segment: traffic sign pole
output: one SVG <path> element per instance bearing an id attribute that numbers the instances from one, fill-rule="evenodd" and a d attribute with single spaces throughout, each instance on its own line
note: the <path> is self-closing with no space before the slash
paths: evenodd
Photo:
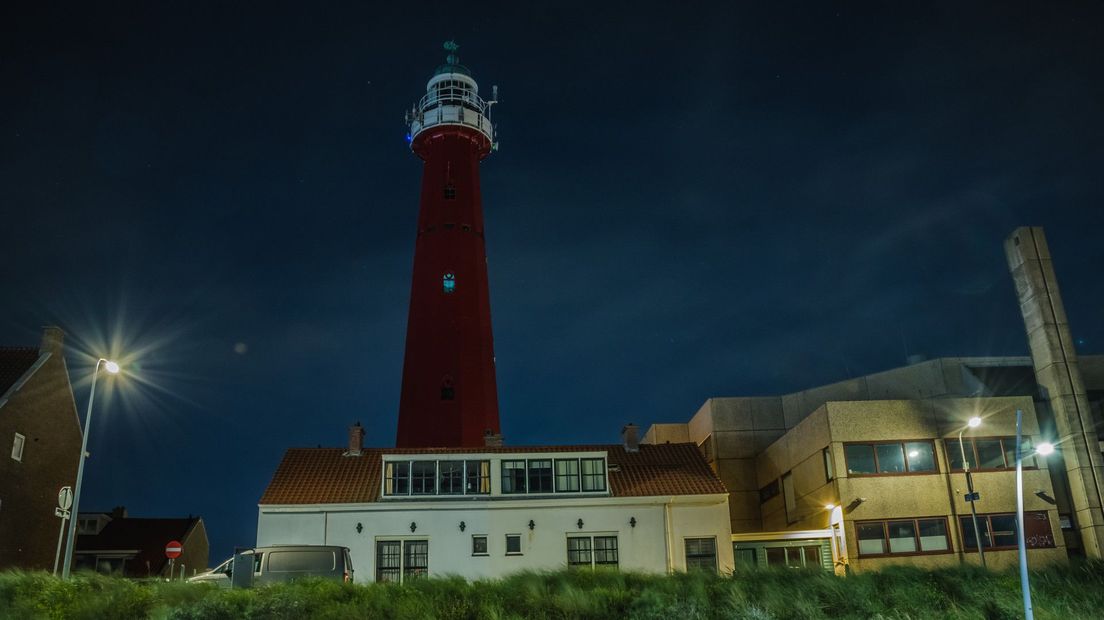
<path id="1" fill-rule="evenodd" d="M 61 524 L 60 528 L 57 548 L 53 570 L 53 573 L 56 577 L 58 570 L 58 565 L 60 560 L 63 540 L 65 531 L 66 520 L 70 518 L 71 514 L 69 509 L 72 505 L 72 489 L 68 485 L 59 489 L 58 500 L 58 508 L 55 509 L 55 515 L 61 518 Z"/>

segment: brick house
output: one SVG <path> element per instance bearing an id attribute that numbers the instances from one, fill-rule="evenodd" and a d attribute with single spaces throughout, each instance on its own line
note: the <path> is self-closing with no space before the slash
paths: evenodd
<path id="1" fill-rule="evenodd" d="M 78 520 L 78 534 L 74 552 L 74 566 L 76 570 L 89 570 L 135 578 L 168 577 L 169 564 L 164 551 L 167 543 L 174 540 L 182 543 L 182 553 L 173 566 L 174 574 L 179 577 L 182 568 L 190 576 L 207 568 L 209 551 L 208 539 L 202 518 L 190 515 L 185 518 L 129 518 L 125 507 L 117 507 L 108 513 L 80 513 Z"/>
<path id="2" fill-rule="evenodd" d="M 0 521 L 0 569 L 11 568 L 49 570 L 53 567 L 61 523 L 54 513 L 59 489 L 75 483 L 82 434 L 63 350 L 64 332 L 56 327 L 46 327 L 39 347 L 0 347 L 0 447 Z"/>

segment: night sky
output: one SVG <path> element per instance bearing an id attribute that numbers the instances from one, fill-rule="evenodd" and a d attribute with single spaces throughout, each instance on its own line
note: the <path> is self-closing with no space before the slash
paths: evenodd
<path id="1" fill-rule="evenodd" d="M 70 370 L 82 419 L 95 356 L 119 357 L 130 371 L 96 399 L 82 509 L 99 511 L 126 504 L 132 516 L 204 516 L 214 563 L 255 539 L 257 502 L 286 447 L 343 445 L 348 424 L 361 420 L 370 446 L 394 445 L 421 166 L 406 146 L 403 112 L 420 97 L 450 37 L 486 94 L 498 83 L 501 103 L 493 109 L 502 148 L 481 166 L 502 427 L 509 444 L 616 442 L 623 423 L 685 422 L 707 397 L 779 394 L 903 365 L 907 356 L 1027 355 L 1027 346 L 1001 243 L 1017 225 L 1045 225 L 1079 351 L 1103 352 L 1104 76 L 1101 3 L 920 3 L 748 3 L 503 3 L 347 3 L 144 3 L 107 9 L 26 2 L 0 9 L 0 300 L 0 344 L 35 345 L 43 324 L 59 324 L 69 333 Z"/>

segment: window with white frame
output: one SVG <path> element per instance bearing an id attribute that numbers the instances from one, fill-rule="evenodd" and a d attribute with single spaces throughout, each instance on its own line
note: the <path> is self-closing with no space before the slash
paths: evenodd
<path id="1" fill-rule="evenodd" d="M 505 536 L 506 544 L 506 555 L 522 555 L 521 546 L 521 534 L 508 534 Z"/>
<path id="2" fill-rule="evenodd" d="M 555 486 L 556 492 L 577 492 L 580 490 L 579 467 L 579 459 L 555 459 L 555 466 L 556 473 Z"/>
<path id="3" fill-rule="evenodd" d="M 485 535 L 472 535 L 472 556 L 485 556 L 489 554 L 488 547 L 488 537 Z"/>
<path id="4" fill-rule="evenodd" d="M 574 568 L 582 567 L 611 566 L 616 567 L 618 563 L 618 541 L 617 536 L 604 536 L 587 535 L 583 536 L 567 536 L 567 563 L 569 567 Z"/>
<path id="5" fill-rule="evenodd" d="M 685 548 L 686 566 L 688 571 L 695 570 L 703 570 L 717 572 L 717 561 L 716 542 L 715 538 L 689 538 L 685 539 Z"/>
<path id="6" fill-rule="evenodd" d="M 17 461 L 22 461 L 25 442 L 25 436 L 19 433 L 15 433 L 14 436 L 11 458 Z"/>
<path id="7" fill-rule="evenodd" d="M 490 462 L 485 460 L 427 461 L 397 461 L 389 460 L 384 462 L 384 487 L 383 492 L 385 497 L 417 495 L 486 495 L 490 493 Z"/>
<path id="8" fill-rule="evenodd" d="M 399 583 L 428 575 L 428 540 L 381 540 L 376 542 L 376 581 Z"/>
<path id="9" fill-rule="evenodd" d="M 606 473 L 605 460 L 601 458 L 581 458 L 582 482 L 582 491 L 606 491 Z"/>

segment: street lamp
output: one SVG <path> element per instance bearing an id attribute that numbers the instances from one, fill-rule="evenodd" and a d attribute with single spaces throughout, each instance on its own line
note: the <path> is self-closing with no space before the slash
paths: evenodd
<path id="1" fill-rule="evenodd" d="M 1017 512 L 1017 537 L 1021 586 L 1025 612 L 1025 620 L 1034 620 L 1030 590 L 1025 540 L 1022 471 L 1022 410 L 1016 409 L 1016 490 Z M 1042 442 L 1036 447 L 1035 454 L 1046 456 L 1053 453 L 1055 449 L 1052 443 Z"/>
<path id="2" fill-rule="evenodd" d="M 973 527 L 978 548 L 980 562 L 983 567 L 987 567 L 983 549 L 984 543 L 981 537 L 979 525 L 976 510 L 974 489 L 968 460 L 964 449 L 963 434 L 967 428 L 964 428 L 958 432 L 958 439 L 968 492 L 967 499 L 970 505 Z M 968 428 L 975 428 L 979 427 L 982 421 L 979 416 L 973 416 L 968 420 L 967 425 Z"/>
<path id="3" fill-rule="evenodd" d="M 77 476 L 72 506 L 72 518 L 70 519 L 68 537 L 63 565 L 62 578 L 70 577 L 71 566 L 74 550 L 80 498 L 85 460 L 87 452 L 91 416 L 96 384 L 101 366 L 109 373 L 116 374 L 121 370 L 116 362 L 99 358 L 94 369 L 83 431 L 83 437 Z"/>

